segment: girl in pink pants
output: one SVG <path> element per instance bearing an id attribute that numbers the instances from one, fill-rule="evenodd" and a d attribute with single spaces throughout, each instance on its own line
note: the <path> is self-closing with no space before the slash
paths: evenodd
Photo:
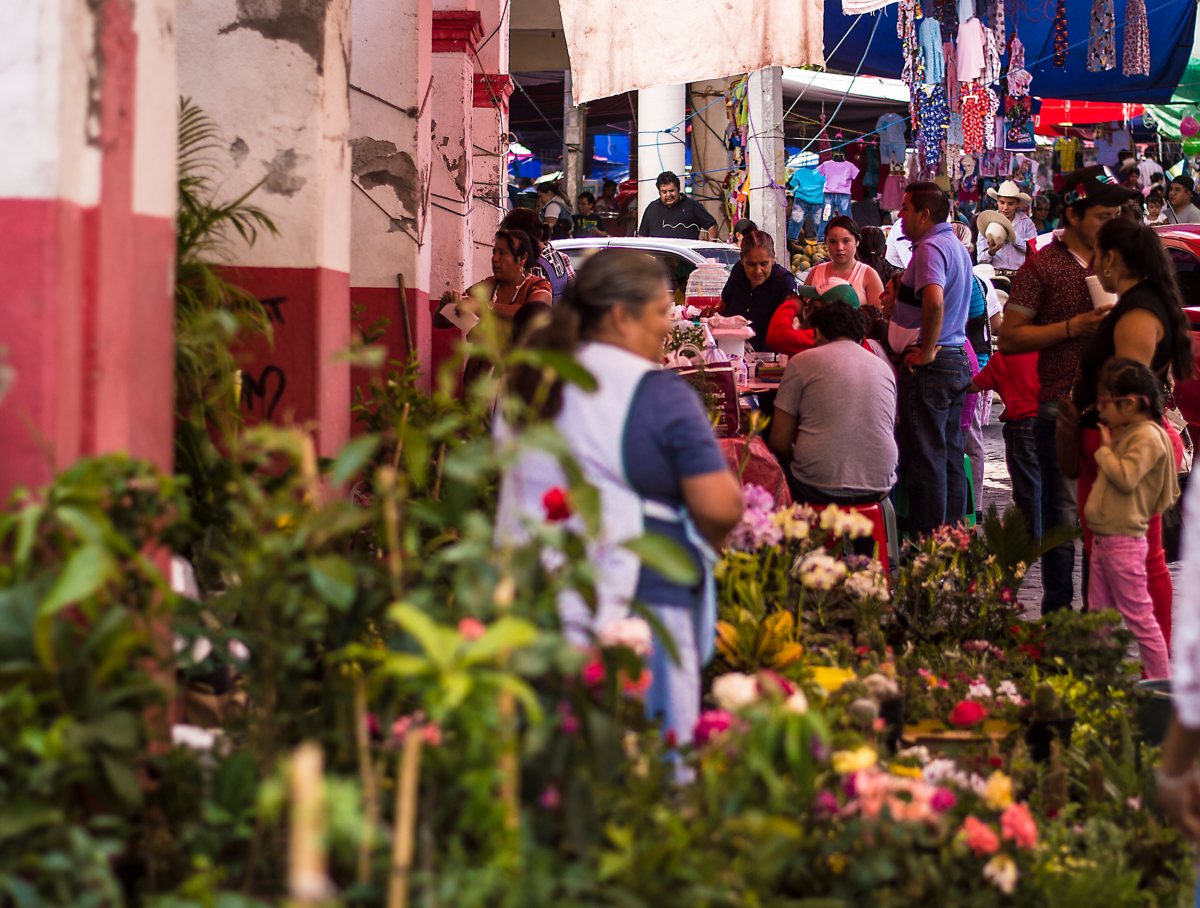
<path id="1" fill-rule="evenodd" d="M 1171 441 L 1162 427 L 1162 399 L 1159 382 L 1145 365 L 1131 359 L 1112 358 L 1101 371 L 1097 403 L 1100 419 L 1100 445 L 1096 452 L 1097 478 L 1086 501 L 1085 518 L 1094 535 L 1088 601 L 1089 610 L 1118 609 L 1138 643 L 1145 675 L 1150 679 L 1169 678 L 1169 663 L 1163 634 L 1154 616 L 1146 578 L 1147 530 L 1151 518 L 1172 506 L 1179 493 Z"/>

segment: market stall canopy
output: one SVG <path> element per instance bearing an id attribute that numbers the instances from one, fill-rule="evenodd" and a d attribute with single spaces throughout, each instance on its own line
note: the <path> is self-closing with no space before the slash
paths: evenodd
<path id="1" fill-rule="evenodd" d="M 1144 109 L 1143 105 L 1054 99 L 1046 98 L 1041 100 L 1040 112 L 1035 115 L 1035 130 L 1041 135 L 1057 135 L 1056 127 L 1082 126 L 1109 123 L 1127 123 L 1142 115 Z"/>
<path id="2" fill-rule="evenodd" d="M 1027 69 L 1032 75 L 1032 93 L 1038 96 L 1137 103 L 1161 103 L 1170 100 L 1179 84 L 1192 51 L 1197 11 L 1197 0 L 1147 0 L 1151 72 L 1145 76 L 1123 76 L 1119 60 L 1116 69 L 1090 73 L 1086 67 L 1092 0 L 1066 0 L 1068 51 L 1065 67 L 1054 67 L 1053 3 L 1011 4 L 1007 20 L 1008 32 L 1016 31 L 1025 47 Z M 898 8 L 894 2 L 876 13 L 846 16 L 841 12 L 841 0 L 826 0 L 824 26 L 826 65 L 831 70 L 896 78 L 900 77 L 904 59 L 896 28 Z M 1114 0 L 1118 50 L 1123 47 L 1126 0 Z M 873 18 L 881 17 L 877 28 Z"/>
<path id="3" fill-rule="evenodd" d="M 566 0 L 559 4 L 571 63 L 573 97 L 577 104 L 635 89 L 725 77 L 773 66 L 802 66 L 822 63 L 821 22 L 826 13 L 823 0 L 755 0 L 745 3 L 715 2 L 688 9 L 675 0 L 626 0 L 617 3 L 594 0 Z"/>

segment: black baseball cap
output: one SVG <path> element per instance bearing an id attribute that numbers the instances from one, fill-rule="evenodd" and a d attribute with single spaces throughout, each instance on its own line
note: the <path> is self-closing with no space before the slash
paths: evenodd
<path id="1" fill-rule="evenodd" d="M 1102 165 L 1094 165 L 1072 172 L 1065 181 L 1063 188 L 1065 205 L 1070 206 L 1083 202 L 1084 209 L 1099 205 L 1116 207 L 1130 200 L 1141 196 L 1140 191 L 1124 187 L 1109 167 Z"/>

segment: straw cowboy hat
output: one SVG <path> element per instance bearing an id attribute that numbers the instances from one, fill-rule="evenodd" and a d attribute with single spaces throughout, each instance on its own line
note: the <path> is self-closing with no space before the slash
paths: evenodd
<path id="1" fill-rule="evenodd" d="M 991 188 L 987 189 L 987 194 L 991 199 L 1006 198 L 1014 198 L 1023 203 L 1028 204 L 1031 202 L 1031 197 L 1027 194 L 1021 191 L 1017 183 L 1011 180 L 1006 180 L 1000 184 L 999 189 Z"/>
<path id="2" fill-rule="evenodd" d="M 1003 242 L 1015 243 L 1016 237 L 1012 223 L 997 211 L 988 210 L 979 214 L 976 223 L 979 234 L 995 238 L 998 242 L 1002 239 L 999 233 L 1003 233 Z"/>

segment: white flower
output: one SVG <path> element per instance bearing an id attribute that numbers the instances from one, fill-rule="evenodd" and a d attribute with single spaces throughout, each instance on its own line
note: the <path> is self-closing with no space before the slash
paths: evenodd
<path id="1" fill-rule="evenodd" d="M 190 725 L 178 724 L 172 727 L 172 741 L 175 746 L 186 747 L 193 750 L 205 752 L 212 750 L 216 740 L 216 735 L 214 731 Z"/>
<path id="2" fill-rule="evenodd" d="M 894 680 L 883 674 L 877 672 L 864 677 L 863 682 L 872 698 L 882 701 L 897 696 L 900 689 Z"/>
<path id="3" fill-rule="evenodd" d="M 931 784 L 939 784 L 946 780 L 954 777 L 958 772 L 957 764 L 953 760 L 945 758 L 939 758 L 927 763 L 923 769 L 925 780 Z"/>
<path id="4" fill-rule="evenodd" d="M 733 712 L 757 702 L 759 698 L 758 682 L 755 677 L 740 672 L 732 672 L 721 675 L 714 680 L 712 686 L 713 697 L 720 707 L 729 712 Z"/>
<path id="5" fill-rule="evenodd" d="M 819 550 L 810 553 L 803 558 L 799 566 L 800 580 L 805 587 L 826 590 L 830 589 L 847 575 L 848 569 L 844 563 L 830 556 L 823 551 Z"/>
<path id="6" fill-rule="evenodd" d="M 896 755 L 896 759 L 907 759 L 914 760 L 923 766 L 929 763 L 931 758 L 928 748 L 919 745 L 899 751 Z"/>
<path id="7" fill-rule="evenodd" d="M 212 644 L 206 637 L 197 637 L 193 643 L 190 654 L 193 664 L 200 664 L 212 651 Z"/>
<path id="8" fill-rule="evenodd" d="M 250 651 L 246 645 L 239 640 L 235 639 L 231 639 L 228 643 L 227 650 L 230 657 L 235 661 L 244 662 L 249 660 L 250 656 Z"/>
<path id="9" fill-rule="evenodd" d="M 596 639 L 602 647 L 624 646 L 630 649 L 640 657 L 648 657 L 652 648 L 652 632 L 650 626 L 644 619 L 637 617 L 629 617 L 611 622 L 600 629 Z"/>
<path id="10" fill-rule="evenodd" d="M 785 710 L 798 714 L 803 714 L 807 712 L 808 708 L 808 702 L 806 697 L 803 692 L 796 690 L 787 699 L 784 704 Z"/>
<path id="11" fill-rule="evenodd" d="M 969 684 L 967 694 L 967 699 L 993 699 L 993 693 L 990 687 L 984 681 L 979 681 Z"/>
<path id="12" fill-rule="evenodd" d="M 857 571 L 849 577 L 844 584 L 844 588 L 857 599 L 864 601 L 872 599 L 887 601 L 890 597 L 886 582 L 882 574 L 874 570 Z"/>
<path id="13" fill-rule="evenodd" d="M 985 866 L 983 870 L 984 876 L 1006 895 L 1011 895 L 1015 889 L 1018 879 L 1018 869 L 1014 860 L 1009 855 L 997 854 Z"/>
<path id="14" fill-rule="evenodd" d="M 1019 705 L 1024 703 L 1023 697 L 1021 697 L 1015 684 L 1012 680 L 1005 680 L 999 684 L 996 690 L 996 697 L 1005 699 L 1014 704 Z"/>

